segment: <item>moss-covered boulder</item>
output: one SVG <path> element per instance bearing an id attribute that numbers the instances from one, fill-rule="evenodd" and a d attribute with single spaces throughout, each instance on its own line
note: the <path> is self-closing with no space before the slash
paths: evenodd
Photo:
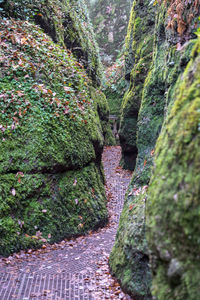
<path id="1" fill-rule="evenodd" d="M 169 7 L 163 1 L 162 5 L 156 6 L 156 16 L 154 34 L 153 58 L 151 66 L 144 83 L 141 86 L 141 103 L 139 109 L 138 117 L 135 121 L 135 126 L 134 135 L 130 134 L 131 139 L 133 136 L 138 151 L 134 173 L 127 193 L 114 247 L 110 257 L 110 262 L 111 270 L 122 283 L 122 287 L 126 290 L 136 299 L 147 299 L 151 298 L 150 292 L 151 284 L 151 275 L 148 254 L 148 246 L 146 240 L 146 203 L 148 203 L 148 193 L 146 194 L 147 187 L 151 176 L 151 170 L 153 162 L 156 142 L 162 128 L 163 122 L 174 102 L 176 84 L 179 77 L 184 71 L 191 58 L 191 52 L 196 40 L 191 40 L 194 36 L 193 32 L 196 30 L 194 24 L 198 23 L 197 19 L 199 12 L 192 3 L 188 4 L 188 12 L 193 11 L 194 17 L 191 21 L 186 30 L 188 39 L 187 43 L 174 27 L 169 30 L 168 23 L 169 18 L 168 13 Z M 175 299 L 174 297 L 158 298 L 159 299 Z M 159 188 L 160 196 L 162 198 L 162 190 Z M 132 90 L 137 92 L 137 86 Z M 149 0 L 149 5 L 154 3 Z M 137 1 L 141 4 L 144 1 Z M 135 139 L 135 129 L 137 138 Z M 153 188 L 151 193 L 153 194 Z"/>
<path id="2" fill-rule="evenodd" d="M 46 240 L 52 242 L 83 233 L 100 226 L 104 225 L 107 220 L 106 199 L 103 184 L 103 174 L 101 164 L 101 156 L 109 111 L 105 96 L 96 89 L 92 88 L 92 82 L 87 75 L 83 67 L 74 57 L 71 52 L 64 49 L 55 43 L 36 26 L 26 21 L 5 20 L 1 19 L 0 30 L 1 43 L 0 48 L 1 57 L 0 84 L 0 136 L 1 141 L 0 164 L 0 253 L 6 255 L 20 249 L 38 245 Z"/>
<path id="3" fill-rule="evenodd" d="M 14 1 L 10 0 L 2 0 L 0 3 L 0 14 L 4 16 L 12 17 L 25 20 L 32 20 L 37 24 L 52 38 L 54 42 L 58 43 L 62 46 L 65 45 L 68 50 L 72 51 L 74 55 L 84 66 L 88 74 L 93 79 L 93 84 L 98 84 L 99 86 L 102 76 L 102 68 L 99 56 L 99 50 L 95 38 L 92 26 L 89 17 L 87 7 L 84 0 L 66 0 L 62 1 L 58 0 L 18 0 Z"/>
<path id="4" fill-rule="evenodd" d="M 124 77 L 124 55 L 120 55 L 122 56 L 116 60 L 111 66 L 106 67 L 105 72 L 105 76 L 103 80 L 103 91 L 105 94 L 109 105 L 110 111 L 111 116 L 115 116 L 119 119 L 120 119 L 121 109 L 121 105 L 124 94 L 127 89 L 127 83 Z"/>
<path id="5" fill-rule="evenodd" d="M 194 300 L 199 298 L 200 266 L 199 254 L 200 250 L 199 228 L 200 212 L 200 188 L 199 184 L 200 180 L 200 153 L 199 151 L 200 143 L 200 40 L 200 36 L 194 49 L 192 58 L 184 73 L 180 78 L 176 88 L 175 102 L 168 116 L 163 129 L 156 146 L 155 165 L 148 193 L 147 212 L 147 223 L 148 241 L 150 249 L 152 266 L 154 276 L 153 281 L 153 293 L 159 300 L 170 299 L 183 299 Z"/>

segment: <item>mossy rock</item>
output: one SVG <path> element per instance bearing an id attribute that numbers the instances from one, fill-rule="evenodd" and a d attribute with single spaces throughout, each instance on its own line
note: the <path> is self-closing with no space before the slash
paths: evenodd
<path id="1" fill-rule="evenodd" d="M 145 79 L 149 70 L 152 58 L 153 44 L 154 19 L 155 17 L 155 8 L 149 4 L 148 0 L 144 3 L 134 0 L 126 40 L 126 57 L 125 55 L 126 63 L 125 62 L 126 69 L 125 71 L 127 80 L 130 79 L 130 84 L 129 89 L 126 93 L 122 102 L 122 111 L 120 123 L 119 138 L 120 136 L 120 143 L 122 147 L 122 157 L 121 164 L 124 168 L 133 170 L 135 166 L 138 151 L 137 144 L 137 128 L 138 130 L 137 122 Z M 130 66 L 132 64 L 132 70 L 130 73 Z M 127 76 L 129 72 L 130 76 Z"/>
<path id="2" fill-rule="evenodd" d="M 138 85 L 139 89 L 137 92 L 137 87 L 132 91 L 141 93 L 141 103 L 139 108 L 138 117 L 132 122 L 133 126 L 134 136 L 127 128 L 122 116 L 123 131 L 130 136 L 130 140 L 137 148 L 138 152 L 133 177 L 126 195 L 125 202 L 114 247 L 111 254 L 110 266 L 116 276 L 122 284 L 122 287 L 135 297 L 145 297 L 143 293 L 144 282 L 146 282 L 146 297 L 149 297 L 149 291 L 151 287 L 151 274 L 148 259 L 148 250 L 143 245 L 147 246 L 145 228 L 145 222 L 146 218 L 145 214 L 146 208 L 142 206 L 138 196 L 133 193 L 134 189 L 139 190 L 148 185 L 151 177 L 151 173 L 153 162 L 156 142 L 162 128 L 164 120 L 173 105 L 176 94 L 176 86 L 179 82 L 178 78 L 183 72 L 191 58 L 191 52 L 195 42 L 192 40 L 188 42 L 178 51 L 176 45 L 180 38 L 177 33 L 169 32 L 166 26 L 168 18 L 166 5 L 163 3 L 158 9 L 155 23 L 154 34 L 153 59 L 148 73 L 142 85 Z M 127 106 L 127 112 L 126 111 L 126 103 L 125 101 L 123 111 L 127 113 L 127 123 L 132 121 L 128 117 L 129 110 L 136 111 L 137 106 L 137 102 Z M 137 257 L 133 254 L 138 252 L 145 257 L 143 269 L 145 272 L 140 271 L 140 264 Z M 132 34 L 130 30 L 130 36 L 127 37 L 133 45 L 139 45 L 131 38 Z M 139 53 L 146 52 L 145 45 L 139 49 Z M 124 99 L 131 100 L 130 90 Z M 138 282 L 142 282 L 136 290 L 134 282 Z M 132 210 L 137 211 L 133 219 L 132 215 Z M 140 281 L 135 274 L 140 274 Z M 131 76 L 136 76 L 133 70 Z M 148 195 L 145 202 L 148 203 Z M 138 5 L 142 3 L 138 0 Z M 162 193 L 160 189 L 160 198 Z M 143 231 L 140 230 L 142 225 Z M 119 261 L 120 256 L 121 264 Z"/>
<path id="3" fill-rule="evenodd" d="M 102 91 L 99 90 L 94 88 L 95 87 L 90 87 L 91 98 L 96 99 L 95 104 L 95 109 L 97 113 L 97 115 L 101 124 L 102 129 L 104 138 L 104 145 L 111 146 L 116 145 L 116 141 L 112 131 L 111 128 L 111 126 L 109 122 L 109 115 L 110 111 L 106 96 L 105 95 Z"/>
<path id="4" fill-rule="evenodd" d="M 154 274 L 153 283 L 153 293 L 159 300 L 170 299 L 184 299 L 193 300 L 199 298 L 199 284 L 200 276 L 199 253 L 200 249 L 199 230 L 200 206 L 199 193 L 200 195 L 199 185 L 200 175 L 199 177 L 200 159 L 199 151 L 200 143 L 200 133 L 199 129 L 200 119 L 200 37 L 193 51 L 193 56 L 183 75 L 182 75 L 176 88 L 176 96 L 174 104 L 171 109 L 164 126 L 161 134 L 156 145 L 156 150 L 155 165 L 148 193 L 147 212 L 147 230 L 153 270 Z"/>
<path id="5" fill-rule="evenodd" d="M 19 183 L 16 174 L 11 174 L 1 175 L 1 181 L 0 188 L 1 194 L 0 201 L 1 205 L 0 222 L 1 242 L 0 251 L 1 255 L 9 255 L 12 251 L 17 251 L 23 248 L 38 246 L 42 243 L 43 238 L 50 242 L 56 242 L 66 238 L 83 234 L 88 231 L 104 225 L 107 221 L 107 212 L 105 202 L 105 197 L 103 183 L 103 177 L 99 166 L 94 163 L 90 163 L 89 165 L 79 170 L 69 171 L 61 173 L 51 174 L 26 174 L 25 172 Z M 36 236 L 39 231 L 42 236 Z"/>
<path id="6" fill-rule="evenodd" d="M 99 50 L 96 41 L 92 25 L 88 14 L 88 10 L 84 0 L 63 0 L 65 1 L 55 0 L 42 1 L 38 0 L 17 0 L 13 2 L 12 0 L 3 0 L 0 4 L 0 13 L 4 16 L 13 17 L 19 19 L 33 21 L 37 24 L 52 38 L 54 42 L 58 43 L 62 46 L 73 52 L 78 61 L 82 63 L 87 71 L 88 75 L 92 78 L 93 84 L 100 85 L 102 74 L 102 67 L 99 55 Z"/>
<path id="7" fill-rule="evenodd" d="M 126 204 L 121 215 L 116 240 L 109 259 L 109 263 L 111 267 L 112 274 L 117 277 L 121 285 L 126 292 L 133 296 L 134 299 L 139 300 L 148 300 L 152 299 L 150 290 L 151 284 L 151 273 L 149 264 L 148 249 L 147 243 L 145 237 L 145 211 L 146 191 L 146 187 L 138 188 L 132 185 L 129 189 L 129 194 L 126 200 Z"/>
<path id="8" fill-rule="evenodd" d="M 24 248 L 39 246 L 44 239 L 53 242 L 72 236 L 82 234 L 105 224 L 107 220 L 106 198 L 103 184 L 104 180 L 101 161 L 108 114 L 108 106 L 104 95 L 96 89 L 92 88 L 92 83 L 81 64 L 77 62 L 73 55 L 56 44 L 36 26 L 27 22 L 11 20 L 2 20 L 0 27 L 1 34 L 4 38 L 1 50 L 4 60 L 1 64 L 0 93 L 1 102 L 0 133 L 2 144 L 0 156 L 1 198 L 0 236 L 1 244 L 0 253 L 6 255 Z M 39 236 L 35 234 L 39 231 Z"/>

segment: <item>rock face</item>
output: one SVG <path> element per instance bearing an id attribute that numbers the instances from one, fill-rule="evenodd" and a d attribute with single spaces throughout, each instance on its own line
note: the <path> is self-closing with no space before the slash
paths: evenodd
<path id="1" fill-rule="evenodd" d="M 56 43 L 37 26 L 26 21 L 13 20 L 1 19 L 0 36 L 1 67 L 0 72 L 0 137 L 1 141 L 0 170 L 0 254 L 7 255 L 21 249 L 37 246 L 46 241 L 53 242 L 76 235 L 82 234 L 105 224 L 107 220 L 106 200 L 103 183 L 104 179 L 101 164 L 101 155 L 107 130 L 109 110 L 105 97 L 94 85 L 98 85 L 98 78 L 92 75 L 98 74 L 97 67 L 92 74 L 89 70 L 91 65 L 89 59 L 86 67 L 87 73 L 81 63 L 82 57 L 79 62 L 70 51 Z M 3 14 L 12 14 L 11 10 L 4 7 Z M 56 40 L 60 33 L 55 28 Z M 19 12 L 12 7 L 14 14 Z M 78 12 L 80 3 L 76 8 L 72 6 Z M 78 26 L 75 22 L 71 21 L 73 26 Z M 68 40 L 65 34 L 65 46 Z M 49 25 L 54 24 L 52 18 Z M 6 5 L 12 3 L 7 0 Z M 70 4 L 66 3 L 66 10 Z M 19 10 L 24 8 L 19 5 Z M 92 54 L 94 49 L 90 49 Z"/>
<path id="2" fill-rule="evenodd" d="M 89 6 L 90 14 L 92 21 L 94 25 L 94 29 L 97 37 L 97 41 L 99 45 L 102 58 L 104 62 L 109 64 L 116 60 L 117 56 L 121 50 L 124 44 L 124 40 L 126 33 L 129 18 L 132 2 L 132 0 L 97 0 L 99 1 L 91 0 L 86 0 Z"/>
<path id="3" fill-rule="evenodd" d="M 65 45 L 68 50 L 72 51 L 75 56 L 84 66 L 89 76 L 93 79 L 93 83 L 100 83 L 102 74 L 101 63 L 99 57 L 99 50 L 94 35 L 93 28 L 90 21 L 87 8 L 84 0 L 66 0 L 62 1 L 58 0 L 48 0 L 47 2 L 38 0 L 18 0 L 14 2 L 10 0 L 1 0 L 0 7 L 2 9 L 5 16 L 29 20 L 33 20 L 37 24 L 52 38 L 54 42 L 58 43 L 62 46 Z"/>
<path id="4" fill-rule="evenodd" d="M 123 167 L 133 170 L 135 166 L 136 159 L 138 151 L 137 138 L 137 122 L 141 101 L 144 83 L 152 60 L 153 44 L 153 35 L 155 20 L 155 7 L 149 5 L 149 1 L 134 1 L 133 3 L 126 41 L 126 55 L 125 59 L 126 63 L 125 78 L 130 81 L 129 89 L 125 95 L 122 104 L 122 110 L 119 135 L 122 148 L 122 160 L 121 162 Z"/>
<path id="5" fill-rule="evenodd" d="M 146 38 L 151 40 L 148 34 L 153 28 L 154 32 L 153 53 L 149 52 L 145 66 L 148 72 L 143 76 L 138 73 L 138 78 L 136 74 L 138 63 L 138 55 L 146 51 L 145 43 L 141 45 L 135 53 L 130 46 L 130 58 L 126 60 L 130 67 L 133 62 L 133 68 L 130 78 L 130 88 L 124 99 L 121 127 L 121 132 L 127 132 L 130 127 L 130 137 L 126 137 L 127 144 L 135 145 L 138 152 L 134 174 L 126 198 L 114 247 L 110 257 L 111 270 L 120 281 L 124 289 L 130 293 L 134 299 L 151 299 L 151 279 L 153 275 L 153 295 L 159 299 L 198 299 L 197 293 L 199 276 L 199 269 L 197 253 L 199 249 L 197 225 L 198 213 L 198 192 L 199 186 L 197 180 L 199 134 L 197 125 L 199 104 L 198 99 L 198 69 L 198 50 L 192 50 L 197 42 L 193 40 L 200 13 L 199 5 L 195 3 L 188 3 L 183 17 L 189 23 L 185 22 L 184 33 L 180 31 L 181 15 L 178 21 L 174 20 L 173 13 L 169 14 L 172 9 L 173 1 L 166 6 L 165 2 L 153 6 L 153 1 L 134 1 L 132 14 L 136 19 L 132 24 L 136 24 L 137 16 L 141 13 L 142 9 L 136 10 L 140 6 L 146 8 L 146 17 L 151 16 L 156 9 L 155 27 L 151 22 L 146 28 Z M 163 126 L 163 130 L 157 146 L 156 155 L 155 170 L 148 194 L 148 185 L 150 181 L 156 142 Z M 133 111 L 136 118 L 132 118 L 125 131 L 122 127 Z M 127 164 L 130 168 L 134 167 L 136 152 L 135 148 L 132 148 L 132 165 Z M 129 30 L 128 39 L 134 47 L 134 31 L 130 34 Z M 149 263 L 149 253 L 151 260 L 153 274 L 151 274 Z M 188 14 L 193 13 L 193 18 L 189 20 Z M 192 179 L 190 175 L 193 171 L 196 177 Z M 173 22 L 180 22 L 176 25 L 169 27 Z M 146 231 L 148 231 L 148 245 L 146 239 Z M 195 275 L 188 278 L 193 271 Z M 191 120 L 194 116 L 194 127 Z M 126 154 L 124 150 L 123 161 Z M 141 40 L 136 40 L 138 45 Z M 185 83 L 181 84 L 184 77 Z M 192 210 L 191 215 L 188 206 Z M 189 286 L 192 290 L 189 294 Z M 188 89 L 191 83 L 191 90 Z M 129 28 L 131 28 L 131 18 Z M 143 28 L 142 23 L 139 28 Z M 139 84 L 136 79 L 140 79 Z M 167 116 L 167 121 L 163 122 Z M 146 219 L 148 225 L 146 229 Z"/>
<path id="6" fill-rule="evenodd" d="M 200 189 L 199 185 L 200 177 L 200 154 L 199 150 L 200 144 L 200 56 L 200 35 L 192 54 L 192 58 L 184 73 L 180 78 L 176 88 L 176 92 L 175 101 L 170 111 L 156 146 L 155 164 L 148 193 L 147 212 L 147 228 L 153 274 L 153 292 L 160 300 L 169 299 L 198 299 L 200 286 L 200 249 L 199 230 L 200 208 Z"/>

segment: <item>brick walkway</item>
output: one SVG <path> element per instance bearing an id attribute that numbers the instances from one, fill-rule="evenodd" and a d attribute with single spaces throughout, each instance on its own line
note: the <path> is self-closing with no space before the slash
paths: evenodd
<path id="1" fill-rule="evenodd" d="M 109 273 L 108 258 L 113 245 L 126 190 L 131 177 L 131 173 L 123 170 L 119 167 L 120 151 L 120 147 L 106 147 L 103 154 L 103 161 L 107 185 L 106 185 L 110 218 L 109 224 L 103 228 L 86 236 L 52 245 L 47 245 L 45 249 L 22 251 L 6 259 L 0 259 L 0 300 L 84 300 L 123 299 L 130 299 L 130 297 L 124 294 L 121 290 L 118 284 Z"/>

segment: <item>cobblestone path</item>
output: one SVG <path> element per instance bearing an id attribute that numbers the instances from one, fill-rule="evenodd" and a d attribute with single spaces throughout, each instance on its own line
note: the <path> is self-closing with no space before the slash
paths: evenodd
<path id="1" fill-rule="evenodd" d="M 109 273 L 108 258 L 114 242 L 120 214 L 123 206 L 123 202 L 126 190 L 131 177 L 131 173 L 120 168 L 119 163 L 121 151 L 119 146 L 115 147 L 105 147 L 103 155 L 103 161 L 106 179 L 106 187 L 108 200 L 108 208 L 110 217 L 108 225 L 104 228 L 100 229 L 96 232 L 91 232 L 86 236 L 52 245 L 47 245 L 40 249 L 35 251 L 30 249 L 26 252 L 22 251 L 13 255 L 6 259 L 0 258 L 0 300 L 92 300 L 115 299 L 130 299 L 130 297 L 124 294 L 121 290 L 118 284 Z"/>

